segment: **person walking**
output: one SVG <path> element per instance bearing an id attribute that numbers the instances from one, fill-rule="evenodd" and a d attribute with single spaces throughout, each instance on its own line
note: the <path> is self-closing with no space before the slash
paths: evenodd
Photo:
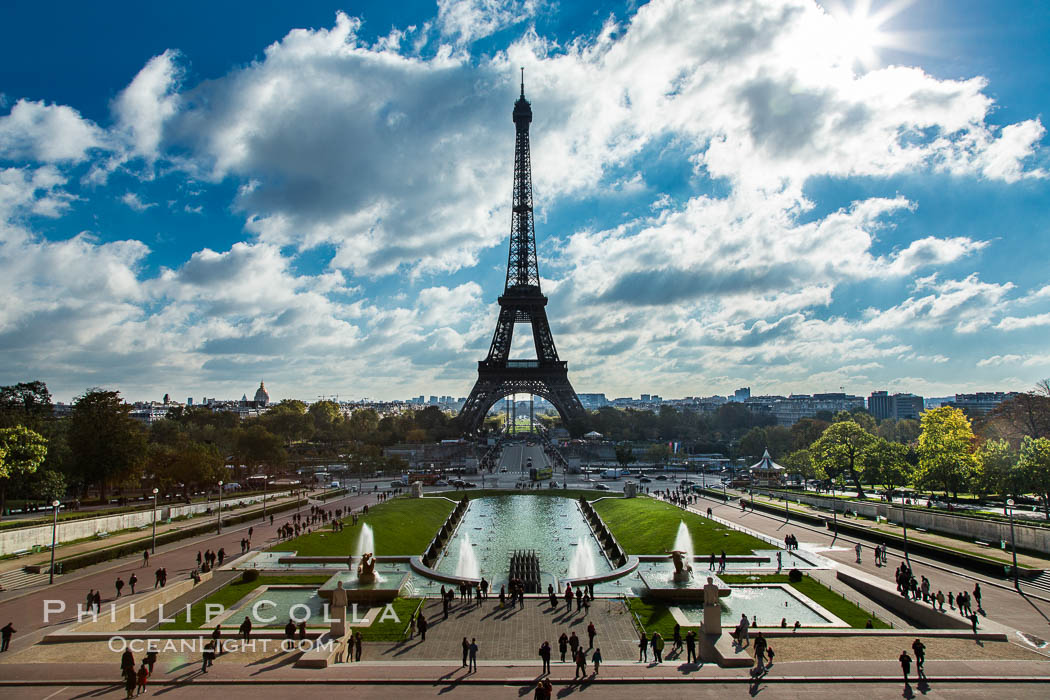
<path id="1" fill-rule="evenodd" d="M 638 644 L 639 652 L 639 662 L 648 662 L 648 653 L 649 639 L 643 631 L 639 638 Z"/>
<path id="2" fill-rule="evenodd" d="M 130 587 L 131 593 L 133 596 L 135 593 L 135 588 L 138 581 L 137 575 L 133 572 L 129 578 L 128 583 Z"/>
<path id="3" fill-rule="evenodd" d="M 571 652 L 571 656 L 574 660 L 577 651 L 580 646 L 580 642 L 574 630 L 569 637 L 569 645 Z"/>
<path id="4" fill-rule="evenodd" d="M 461 641 L 462 651 L 462 667 L 468 667 L 468 657 L 470 644 L 465 636 Z M 561 657 L 564 662 L 564 650 Z"/>
<path id="5" fill-rule="evenodd" d="M 353 637 L 354 639 L 355 661 L 360 663 L 362 654 L 362 643 L 363 639 L 361 631 L 355 632 Z"/>
<path id="6" fill-rule="evenodd" d="M 148 567 L 150 554 L 148 548 L 143 551 L 143 562 L 141 567 Z"/>
<path id="7" fill-rule="evenodd" d="M 925 646 L 919 638 L 916 638 L 912 644 L 912 649 L 915 656 L 916 671 L 919 678 L 925 678 L 924 666 L 925 656 Z"/>
<path id="8" fill-rule="evenodd" d="M 764 670 L 764 659 L 767 646 L 767 641 L 761 632 L 758 632 L 753 646 L 757 668 L 760 672 Z"/>
<path id="9" fill-rule="evenodd" d="M 428 627 L 428 623 L 421 610 L 417 621 L 417 627 L 419 631 L 421 638 L 421 642 L 424 642 L 426 637 L 426 632 Z"/>
<path id="10" fill-rule="evenodd" d="M 695 663 L 696 659 L 696 633 L 691 629 L 686 635 L 685 640 L 687 655 L 687 663 Z"/>
<path id="11" fill-rule="evenodd" d="M 246 642 L 249 641 L 252 628 L 252 623 L 249 617 L 245 616 L 244 620 L 241 624 L 239 628 L 239 632 L 241 636 L 242 641 Z"/>
<path id="12" fill-rule="evenodd" d="M 568 636 L 563 632 L 560 636 L 558 640 L 559 649 L 560 655 L 560 662 L 564 664 L 568 646 Z"/>
<path id="13" fill-rule="evenodd" d="M 979 583 L 975 583 L 973 594 L 973 599 L 976 601 L 978 610 L 979 611 L 983 610 L 981 597 L 982 597 L 981 589 Z"/>
<path id="14" fill-rule="evenodd" d="M 862 563 L 862 546 L 859 542 L 855 545 L 856 559 L 856 563 Z"/>
<path id="15" fill-rule="evenodd" d="M 578 649 L 575 653 L 574 657 L 576 664 L 576 672 L 573 679 L 580 677 L 586 677 L 586 655 L 583 649 Z"/>
<path id="16" fill-rule="evenodd" d="M 202 653 L 202 673 L 208 673 L 208 669 L 214 662 L 215 656 L 214 645 L 214 641 L 209 641 L 205 646 Z"/>
<path id="17" fill-rule="evenodd" d="M 590 622 L 587 628 L 588 639 L 589 639 L 588 649 L 594 648 L 594 639 L 597 633 L 594 623 Z"/>
<path id="18" fill-rule="evenodd" d="M 477 672 L 477 653 L 479 648 L 476 642 L 476 638 L 472 638 L 469 648 L 469 664 L 468 673 L 472 673 Z"/>
<path id="19" fill-rule="evenodd" d="M 217 655 L 222 653 L 222 643 L 221 639 L 222 635 L 221 624 L 217 624 L 214 629 L 211 635 L 211 638 L 214 643 Z"/>
<path id="20" fill-rule="evenodd" d="M 673 645 L 672 652 L 680 652 L 683 642 L 680 625 L 676 623 L 673 630 Z"/>
<path id="21" fill-rule="evenodd" d="M 137 685 L 137 676 L 135 668 L 131 667 L 130 669 L 124 669 L 122 672 L 124 681 L 124 685 L 126 693 L 126 698 L 129 700 L 134 697 L 135 689 Z"/>
<path id="22" fill-rule="evenodd" d="M 123 587 L 124 589 L 125 584 L 124 580 L 119 576 L 118 576 L 115 582 L 116 596 L 118 599 L 121 595 Z"/>
<path id="23" fill-rule="evenodd" d="M 542 674 L 550 674 L 550 669 L 551 647 L 548 641 L 544 641 L 539 650 L 539 655 L 542 661 Z"/>
<path id="24" fill-rule="evenodd" d="M 13 627 L 13 623 L 9 622 L 2 628 L 0 628 L 0 652 L 5 652 L 8 650 L 13 634 L 17 632 Z"/>
<path id="25" fill-rule="evenodd" d="M 137 673 L 137 690 L 136 694 L 141 694 L 146 691 L 147 680 L 148 680 L 150 673 L 144 660 Z"/>
<path id="26" fill-rule="evenodd" d="M 603 660 L 600 648 L 596 648 L 592 654 L 592 661 L 594 668 L 594 673 L 595 677 L 598 674 L 599 668 Z"/>
<path id="27" fill-rule="evenodd" d="M 905 649 L 898 658 L 901 666 L 905 684 L 908 684 L 912 660 Z"/>
<path id="28" fill-rule="evenodd" d="M 651 643 L 654 659 L 657 664 L 662 663 L 662 654 L 665 644 L 663 637 L 659 632 L 654 632 L 651 639 Z"/>

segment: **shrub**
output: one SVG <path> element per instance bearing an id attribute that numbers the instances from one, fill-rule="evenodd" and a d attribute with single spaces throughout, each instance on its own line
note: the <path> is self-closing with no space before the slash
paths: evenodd
<path id="1" fill-rule="evenodd" d="M 243 572 L 241 578 L 243 582 L 248 583 L 258 580 L 260 574 L 258 570 L 254 569 L 250 569 Z"/>
<path id="2" fill-rule="evenodd" d="M 801 581 L 803 577 L 802 571 L 794 568 L 789 571 L 788 576 L 789 581 L 793 583 L 797 583 Z"/>

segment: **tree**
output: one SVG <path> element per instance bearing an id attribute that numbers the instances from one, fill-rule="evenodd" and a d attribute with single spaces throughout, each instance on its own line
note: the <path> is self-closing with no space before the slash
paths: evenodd
<path id="1" fill-rule="evenodd" d="M 843 475 L 852 482 L 860 498 L 864 498 L 865 494 L 860 482 L 860 473 L 863 469 L 863 453 L 877 440 L 852 419 L 832 423 L 810 449 L 816 465 L 820 467 L 832 478 Z"/>
<path id="2" fill-rule="evenodd" d="M 1050 437 L 1050 397 L 1032 391 L 1018 394 L 1000 403 L 989 415 L 985 422 L 988 430 L 1016 440 L 1025 437 Z"/>
<path id="3" fill-rule="evenodd" d="M 809 448 L 823 433 L 830 423 L 812 418 L 803 418 L 798 421 L 790 428 L 791 438 L 791 451 L 795 451 Z"/>
<path id="4" fill-rule="evenodd" d="M 763 427 L 752 427 L 741 439 L 738 448 L 738 456 L 756 459 L 762 455 L 767 446 L 766 431 Z"/>
<path id="5" fill-rule="evenodd" d="M 267 430 L 264 426 L 256 424 L 238 432 L 236 439 L 236 452 L 240 461 L 248 467 L 250 472 L 254 472 L 258 467 L 264 467 L 264 473 L 270 474 L 274 468 L 284 463 L 286 456 L 280 438 Z"/>
<path id="6" fill-rule="evenodd" d="M 145 464 L 147 452 L 146 437 L 140 424 L 130 417 L 130 407 L 121 400 L 119 392 L 92 389 L 76 399 L 73 406 L 68 439 L 75 471 L 81 478 L 84 484 L 97 486 L 101 497 L 106 499 L 110 485 L 130 478 L 138 473 Z"/>
<path id="7" fill-rule="evenodd" d="M 62 500 L 67 490 L 67 484 L 64 475 L 59 472 L 51 470 L 41 470 L 36 476 L 33 481 L 33 492 L 34 496 L 50 504 L 53 500 Z"/>
<path id="8" fill-rule="evenodd" d="M 11 477 L 33 475 L 47 456 L 47 440 L 38 433 L 24 426 L 16 426 L 0 429 L 0 517 L 5 512 L 7 487 Z"/>
<path id="9" fill-rule="evenodd" d="M 620 464 L 621 468 L 625 468 L 636 460 L 632 447 L 626 444 L 622 444 L 615 447 L 615 454 L 617 462 Z"/>
<path id="10" fill-rule="evenodd" d="M 646 452 L 646 456 L 649 462 L 655 465 L 658 464 L 663 464 L 667 462 L 671 455 L 671 450 L 669 446 L 663 443 L 658 443 L 649 447 Z"/>
<path id="11" fill-rule="evenodd" d="M 913 470 L 911 465 L 908 461 L 908 449 L 905 445 L 878 437 L 865 451 L 863 456 L 864 468 L 864 475 L 870 485 L 881 484 L 892 490 L 909 483 Z"/>
<path id="12" fill-rule="evenodd" d="M 53 407 L 50 393 L 44 382 L 34 381 L 0 387 L 0 427 L 12 427 L 16 425 L 22 425 L 40 432 L 44 424 L 53 420 Z"/>
<path id="13" fill-rule="evenodd" d="M 765 435 L 766 439 L 766 443 L 765 447 L 769 450 L 771 457 L 775 460 L 781 459 L 791 451 L 791 440 L 792 438 L 790 430 L 784 426 L 771 426 L 766 429 Z"/>
<path id="14" fill-rule="evenodd" d="M 799 449 L 789 454 L 783 461 L 784 466 L 789 470 L 789 473 L 800 475 L 804 480 L 819 479 L 823 479 L 827 478 L 826 473 L 814 463 L 813 456 L 809 449 Z"/>
<path id="15" fill-rule="evenodd" d="M 314 433 L 314 420 L 307 412 L 307 407 L 304 402 L 296 400 L 284 400 L 272 407 L 259 419 L 268 431 L 281 437 L 287 443 L 297 442 L 309 439 Z"/>
<path id="16" fill-rule="evenodd" d="M 972 481 L 975 492 L 982 495 L 993 494 L 1005 495 L 1017 493 L 1020 486 L 1019 474 L 1017 470 L 1018 454 L 1011 446 L 1008 440 L 987 440 L 978 449 L 976 455 L 976 463 Z"/>
<path id="17" fill-rule="evenodd" d="M 1018 465 L 1027 487 L 1039 495 L 1043 502 L 1045 518 L 1050 521 L 1050 439 L 1026 437 L 1022 443 Z"/>
<path id="18" fill-rule="evenodd" d="M 916 475 L 916 483 L 928 488 L 941 488 L 947 496 L 950 491 L 956 498 L 960 488 L 968 482 L 976 463 L 973 447 L 975 438 L 970 421 L 960 409 L 949 406 L 944 406 L 922 413 L 921 431 L 918 444 L 919 463 Z"/>

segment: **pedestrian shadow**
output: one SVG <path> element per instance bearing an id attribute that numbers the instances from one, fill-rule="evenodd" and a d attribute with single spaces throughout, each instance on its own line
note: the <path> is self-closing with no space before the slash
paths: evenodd
<path id="1" fill-rule="evenodd" d="M 902 697 L 910 699 L 915 697 L 914 691 L 913 691 L 909 682 L 905 682 L 904 687 L 902 693 Z"/>
<path id="2" fill-rule="evenodd" d="M 393 655 L 396 656 L 400 656 L 407 653 L 411 651 L 422 644 L 424 640 L 420 640 L 415 643 L 411 645 L 402 648 Z"/>
<path id="3" fill-rule="evenodd" d="M 680 663 L 677 668 L 683 675 L 688 675 L 703 668 L 703 664 L 695 662 Z"/>
<path id="4" fill-rule="evenodd" d="M 98 697 L 107 694 L 116 690 L 124 690 L 124 684 L 122 683 L 116 683 L 96 689 L 84 692 L 78 695 L 73 696 L 74 700 L 78 698 L 93 697 Z"/>
<path id="5" fill-rule="evenodd" d="M 253 676 L 281 668 L 292 664 L 300 658 L 301 658 L 302 654 L 298 654 L 283 654 L 284 657 L 269 665 L 259 669 L 252 673 Z"/>
<path id="6" fill-rule="evenodd" d="M 279 651 L 269 657 L 261 658 L 246 665 L 250 666 L 254 666 L 268 663 L 284 655 L 287 652 Z"/>

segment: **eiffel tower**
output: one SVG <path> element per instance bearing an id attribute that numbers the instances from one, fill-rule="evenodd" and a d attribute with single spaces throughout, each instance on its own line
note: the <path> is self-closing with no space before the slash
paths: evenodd
<path id="1" fill-rule="evenodd" d="M 531 394 L 541 396 L 553 404 L 561 416 L 564 425 L 572 432 L 579 432 L 586 414 L 567 376 L 567 363 L 559 359 L 544 307 L 549 299 L 541 293 L 535 241 L 529 131 L 532 115 L 530 103 L 525 99 L 522 68 L 521 95 L 514 105 L 513 116 L 516 132 L 512 221 L 505 290 L 498 299 L 500 313 L 487 358 L 478 363 L 478 378 L 458 417 L 464 432 L 473 433 L 480 427 L 489 409 L 500 399 L 513 394 Z M 532 328 L 537 360 L 514 360 L 509 358 L 516 323 L 529 323 Z"/>

